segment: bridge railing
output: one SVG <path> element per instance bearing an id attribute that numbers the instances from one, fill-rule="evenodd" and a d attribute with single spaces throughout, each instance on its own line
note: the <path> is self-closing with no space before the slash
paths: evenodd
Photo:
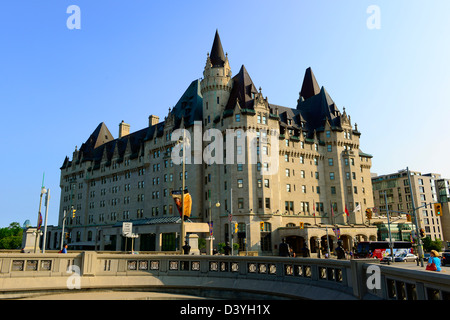
<path id="1" fill-rule="evenodd" d="M 342 260 L 301 258 L 191 255 L 101 254 L 94 252 L 64 254 L 0 254 L 0 292 L 67 289 L 67 280 L 78 270 L 81 288 L 114 288 L 135 287 L 164 289 L 164 287 L 187 289 L 206 289 L 210 291 L 237 291 L 258 293 L 267 296 L 278 296 L 292 298 L 319 299 L 392 299 L 405 300 L 428 299 L 450 299 L 450 275 L 413 270 L 409 270 L 373 264 L 373 260 Z"/>

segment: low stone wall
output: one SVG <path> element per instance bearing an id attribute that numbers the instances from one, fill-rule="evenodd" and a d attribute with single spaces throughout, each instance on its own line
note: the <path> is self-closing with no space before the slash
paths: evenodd
<path id="1" fill-rule="evenodd" d="M 247 293 L 267 297 L 275 297 L 299 299 L 331 299 L 335 300 L 364 299 L 448 299 L 450 290 L 450 279 L 448 275 L 386 267 L 373 264 L 373 260 L 345 260 L 271 257 L 184 255 L 167 255 L 99 253 L 89 252 L 62 254 L 20 254 L 14 253 L 0 254 L 0 294 L 4 295 L 23 292 L 88 289 L 101 289 L 176 290 L 206 294 L 210 297 L 224 298 L 223 292 Z M 378 270 L 378 288 L 371 288 L 367 283 L 372 275 L 371 266 Z"/>

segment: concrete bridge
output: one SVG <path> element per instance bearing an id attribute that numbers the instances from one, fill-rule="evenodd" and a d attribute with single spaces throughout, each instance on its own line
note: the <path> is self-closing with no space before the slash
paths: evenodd
<path id="1" fill-rule="evenodd" d="M 450 300 L 450 274 L 397 268 L 378 264 L 371 260 L 345 260 L 301 258 L 191 255 L 120 254 L 88 252 L 61 254 L 54 253 L 38 254 L 8 253 L 0 254 L 0 298 L 18 297 L 33 293 L 73 292 L 79 290 L 103 290 L 107 289 L 152 291 L 181 293 L 212 298 L 237 299 L 259 299 L 366 300 Z"/>

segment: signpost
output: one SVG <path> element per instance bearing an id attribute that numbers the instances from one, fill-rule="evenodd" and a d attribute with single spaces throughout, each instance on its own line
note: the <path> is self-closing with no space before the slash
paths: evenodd
<path id="1" fill-rule="evenodd" d="M 134 253 L 134 239 L 140 237 L 136 234 L 133 234 L 132 231 L 133 224 L 130 222 L 123 222 L 122 227 L 122 234 L 125 238 L 126 239 L 125 244 L 125 252 L 127 249 L 127 239 L 130 238 L 132 239 L 132 245 L 131 252 Z"/>
<path id="2" fill-rule="evenodd" d="M 123 222 L 122 228 L 122 232 L 123 236 L 127 237 L 132 234 L 132 225 L 134 225 L 130 222 Z"/>

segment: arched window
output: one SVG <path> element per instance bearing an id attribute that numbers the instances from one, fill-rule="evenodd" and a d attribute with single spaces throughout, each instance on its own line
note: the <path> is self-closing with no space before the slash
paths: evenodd
<path id="1" fill-rule="evenodd" d="M 285 226 L 288 227 L 295 227 L 296 226 L 295 223 L 289 223 Z"/>

